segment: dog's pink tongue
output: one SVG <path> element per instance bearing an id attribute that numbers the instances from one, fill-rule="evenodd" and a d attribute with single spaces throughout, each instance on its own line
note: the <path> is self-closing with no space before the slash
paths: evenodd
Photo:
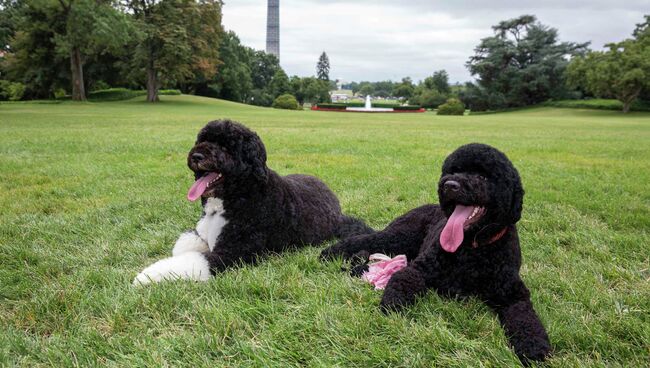
<path id="1" fill-rule="evenodd" d="M 210 173 L 205 175 L 197 180 L 195 182 L 191 187 L 187 195 L 187 200 L 194 201 L 200 197 L 205 191 L 209 183 L 218 176 L 218 173 Z"/>
<path id="2" fill-rule="evenodd" d="M 454 211 L 448 220 L 440 235 L 440 242 L 443 249 L 448 252 L 452 253 L 456 251 L 463 241 L 464 233 L 464 224 L 467 218 L 472 214 L 474 207 L 470 206 L 457 205 Z"/>

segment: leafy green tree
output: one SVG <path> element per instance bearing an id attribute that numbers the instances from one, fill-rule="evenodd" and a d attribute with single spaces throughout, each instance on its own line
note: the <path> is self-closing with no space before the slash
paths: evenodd
<path id="1" fill-rule="evenodd" d="M 437 89 L 430 89 L 418 86 L 413 96 L 409 101 L 411 105 L 419 105 L 426 108 L 436 108 L 447 100 L 448 96 L 439 92 Z"/>
<path id="2" fill-rule="evenodd" d="M 408 100 L 413 94 L 414 90 L 414 86 L 412 81 L 410 77 L 406 77 L 402 79 L 401 83 L 396 85 L 392 93 L 393 96 L 400 98 L 404 100 Z"/>
<path id="3" fill-rule="evenodd" d="M 253 88 L 251 65 L 251 59 L 254 52 L 252 49 L 241 44 L 240 40 L 234 32 L 230 31 L 225 34 L 220 43 L 219 50 L 220 58 L 222 62 L 217 68 L 215 76 L 204 83 L 197 86 L 196 93 L 202 95 L 240 102 L 248 102 Z"/>
<path id="4" fill-rule="evenodd" d="M 288 77 L 283 69 L 278 69 L 272 79 L 269 85 L 270 94 L 275 97 L 286 94 L 291 92 L 291 88 Z"/>
<path id="5" fill-rule="evenodd" d="M 355 95 L 359 92 L 360 86 L 361 85 L 357 82 L 352 82 L 348 84 L 349 89 L 351 90 L 353 95 Z"/>
<path id="6" fill-rule="evenodd" d="M 384 98 L 392 96 L 393 91 L 395 87 L 395 83 L 389 80 L 387 81 L 381 81 L 375 82 L 373 83 L 374 95 L 381 97 L 385 97 Z"/>
<path id="7" fill-rule="evenodd" d="M 359 85 L 358 93 L 363 96 L 373 95 L 375 91 L 375 89 L 373 85 L 369 82 L 361 82 Z"/>
<path id="8" fill-rule="evenodd" d="M 116 10 L 110 0 L 58 0 L 59 7 L 51 9 L 65 22 L 61 33 L 55 33 L 54 39 L 58 53 L 68 55 L 70 62 L 72 86 L 72 100 L 81 101 L 86 99 L 83 68 L 86 58 L 90 55 L 97 54 L 122 47 L 129 41 L 133 30 L 126 15 Z"/>
<path id="9" fill-rule="evenodd" d="M 448 74 L 445 70 L 440 70 L 435 72 L 434 72 L 433 76 L 430 77 L 425 80 L 425 83 L 429 89 L 434 89 L 443 94 L 449 94 L 451 91 Z"/>
<path id="10" fill-rule="evenodd" d="M 331 80 L 327 82 L 329 87 L 328 87 L 330 91 L 334 91 L 338 89 L 338 80 Z"/>
<path id="11" fill-rule="evenodd" d="M 326 53 L 324 51 L 320 56 L 318 61 L 317 64 L 316 70 L 317 74 L 317 78 L 321 80 L 329 81 L 330 62 L 328 57 Z"/>
<path id="12" fill-rule="evenodd" d="M 273 96 L 265 89 L 253 89 L 250 94 L 250 96 L 247 103 L 258 106 L 271 106 L 274 100 Z"/>
<path id="13" fill-rule="evenodd" d="M 85 89 L 84 66 L 86 62 L 104 53 L 108 53 L 123 47 L 131 37 L 132 29 L 129 25 L 128 16 L 114 8 L 110 0 L 32 0 L 21 2 L 12 2 L 11 22 L 13 25 L 14 35 L 8 48 L 11 52 L 7 64 L 8 74 L 26 84 L 26 93 L 31 97 L 49 97 L 55 88 L 61 88 L 64 80 L 72 81 L 72 99 L 77 100 L 85 100 Z M 61 67 L 65 63 L 68 67 Z"/>
<path id="14" fill-rule="evenodd" d="M 329 82 L 313 77 L 309 77 L 301 78 L 294 75 L 290 80 L 290 82 L 292 93 L 301 105 L 306 102 L 314 104 L 317 103 L 330 102 L 331 98 L 329 94 Z"/>
<path id="15" fill-rule="evenodd" d="M 298 76 L 294 75 L 289 79 L 289 83 L 291 90 L 291 94 L 295 96 L 299 104 L 301 105 L 305 102 L 304 97 L 305 97 L 302 88 L 302 80 L 303 79 Z"/>
<path id="16" fill-rule="evenodd" d="M 16 0 L 0 0 L 0 52 L 10 52 L 10 41 L 14 36 L 17 29 L 18 21 L 18 13 L 22 4 L 23 3 Z"/>
<path id="17" fill-rule="evenodd" d="M 222 1 L 216 0 L 126 0 L 126 5 L 136 20 L 142 34 L 135 46 L 135 53 L 133 58 L 134 72 L 146 74 L 147 101 L 152 102 L 158 101 L 158 91 L 162 84 L 174 84 L 192 81 L 198 76 L 207 80 L 213 76 L 220 61 L 218 53 L 220 41 L 223 34 L 221 22 L 221 14 Z"/>
<path id="18" fill-rule="evenodd" d="M 69 73 L 70 69 L 70 61 L 60 57 L 56 50 L 55 35 L 65 33 L 64 24 L 58 15 L 59 4 L 54 1 L 32 1 L 23 3 L 15 9 L 13 21 L 16 32 L 10 41 L 9 49 L 4 64 L 7 79 L 25 84 L 26 88 L 24 97 L 29 99 L 36 98 L 48 98 L 53 96 L 54 91 L 70 85 Z"/>
<path id="19" fill-rule="evenodd" d="M 251 58 L 251 69 L 254 87 L 260 89 L 265 89 L 269 85 L 277 71 L 281 69 L 278 58 L 275 55 L 269 54 L 263 51 L 255 50 Z"/>
<path id="20" fill-rule="evenodd" d="M 578 44 L 558 41 L 558 33 L 556 29 L 550 28 L 538 22 L 534 15 L 525 15 L 504 21 L 493 27 L 495 35 L 483 39 L 475 49 L 475 53 L 466 64 L 472 75 L 477 76 L 477 88 L 485 91 L 471 94 L 475 96 L 502 96 L 506 106 L 494 106 L 484 103 L 489 108 L 496 108 L 522 106 L 538 103 L 551 98 L 560 98 L 566 93 L 564 72 L 568 63 L 568 57 L 580 55 L 586 51 L 587 43 Z"/>
<path id="21" fill-rule="evenodd" d="M 636 39 L 641 40 L 650 37 L 650 15 L 645 15 L 643 23 L 636 24 L 636 28 L 633 32 L 633 35 Z M 650 87 L 645 87 L 638 98 L 650 104 Z"/>
<path id="22" fill-rule="evenodd" d="M 644 89 L 650 89 L 650 35 L 646 26 L 644 31 L 640 26 L 633 34 L 638 38 L 625 40 L 621 42 L 605 45 L 610 49 L 606 51 L 593 51 L 582 57 L 575 58 L 567 69 L 568 84 L 572 87 L 582 88 L 600 97 L 614 97 L 623 103 L 623 113 L 628 113 L 633 102 L 637 99 Z"/>

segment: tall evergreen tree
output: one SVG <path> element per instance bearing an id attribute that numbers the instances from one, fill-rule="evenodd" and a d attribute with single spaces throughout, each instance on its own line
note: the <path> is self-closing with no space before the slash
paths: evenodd
<path id="1" fill-rule="evenodd" d="M 504 21 L 493 27 L 495 35 L 483 39 L 475 49 L 475 53 L 466 64 L 472 75 L 477 76 L 477 85 L 468 85 L 469 90 L 465 98 L 482 100 L 490 99 L 486 102 L 469 101 L 474 110 L 478 105 L 491 109 L 528 105 L 538 103 L 550 98 L 559 98 L 566 91 L 564 73 L 569 57 L 584 53 L 589 43 L 558 42 L 558 31 L 539 23 L 534 15 L 524 15 L 517 18 Z"/>
<path id="2" fill-rule="evenodd" d="M 320 56 L 316 67 L 317 77 L 318 79 L 326 81 L 329 81 L 330 63 L 329 59 L 326 53 L 324 51 Z"/>

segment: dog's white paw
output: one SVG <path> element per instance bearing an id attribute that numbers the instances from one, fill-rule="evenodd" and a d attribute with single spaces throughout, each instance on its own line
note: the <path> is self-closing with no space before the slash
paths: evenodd
<path id="1" fill-rule="evenodd" d="M 181 234 L 177 240 L 173 248 L 172 253 L 173 256 L 177 256 L 191 251 L 198 252 L 204 252 L 209 250 L 208 245 L 195 233 L 190 231 Z"/>
<path id="2" fill-rule="evenodd" d="M 209 280 L 211 276 L 208 261 L 203 254 L 196 252 L 187 252 L 174 257 L 166 258 L 156 262 L 145 269 L 137 275 L 133 282 L 134 286 L 146 285 L 150 283 L 166 280 L 186 279 L 198 281 L 205 281 Z"/>

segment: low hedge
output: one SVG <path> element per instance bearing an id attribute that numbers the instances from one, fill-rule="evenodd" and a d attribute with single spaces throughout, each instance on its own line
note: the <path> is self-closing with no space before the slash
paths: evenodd
<path id="1" fill-rule="evenodd" d="M 334 109 L 338 109 L 345 110 L 347 106 L 346 104 L 338 103 L 319 103 L 315 105 L 319 108 Z"/>
<path id="2" fill-rule="evenodd" d="M 158 93 L 160 95 L 180 95 L 183 93 L 179 90 L 175 89 L 161 89 L 163 90 L 159 90 Z"/>
<path id="3" fill-rule="evenodd" d="M 407 105 L 403 106 L 398 106 L 394 107 L 394 110 L 399 111 L 411 111 L 420 110 L 421 108 L 421 106 L 417 105 Z"/>
<path id="4" fill-rule="evenodd" d="M 586 99 L 584 100 L 571 100 L 549 101 L 542 104 L 544 106 L 566 108 L 597 109 L 602 110 L 609 110 L 622 111 L 623 105 L 621 101 L 613 99 Z M 650 103 L 638 100 L 631 104 L 630 111 L 650 111 Z"/>
<path id="5" fill-rule="evenodd" d="M 349 107 L 364 107 L 366 104 L 356 103 L 320 103 L 316 105 L 318 108 L 335 109 L 339 109 L 343 110 Z M 409 105 L 403 106 L 395 104 L 372 104 L 372 107 L 381 108 L 392 108 L 395 110 L 419 110 L 421 107 L 418 105 Z"/>
<path id="6" fill-rule="evenodd" d="M 95 102 L 114 101 L 128 100 L 140 96 L 147 96 L 147 90 L 132 90 L 125 88 L 110 88 L 91 92 L 87 96 L 88 100 Z M 164 89 L 158 91 L 158 95 L 181 95 L 181 91 L 173 89 Z M 59 100 L 69 100 L 71 96 L 65 95 L 61 96 L 61 93 L 55 93 L 56 99 Z"/>
<path id="7" fill-rule="evenodd" d="M 376 102 L 371 102 L 372 107 L 383 108 L 393 108 L 399 106 L 399 104 L 395 103 Z M 344 104 L 348 107 L 365 107 L 365 102 L 349 102 Z"/>
<path id="8" fill-rule="evenodd" d="M 148 91 L 142 90 L 132 90 L 125 88 L 108 88 L 110 89 L 101 90 L 90 92 L 87 96 L 89 100 L 96 101 L 114 101 L 125 100 L 133 98 L 139 96 L 146 95 Z"/>

